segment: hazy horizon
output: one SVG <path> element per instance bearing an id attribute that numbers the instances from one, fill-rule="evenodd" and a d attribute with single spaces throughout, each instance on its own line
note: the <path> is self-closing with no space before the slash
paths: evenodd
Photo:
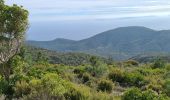
<path id="1" fill-rule="evenodd" d="M 87 38 L 104 31 L 119 27 L 132 26 L 142 26 L 158 30 L 170 29 L 170 1 L 164 0 L 144 0 L 140 1 L 136 0 L 85 0 L 87 1 L 79 0 L 61 0 L 63 1 L 57 0 L 7 0 L 6 4 L 10 4 L 16 3 L 24 6 L 24 8 L 28 9 L 30 13 L 29 19 L 30 21 L 30 27 L 27 33 L 27 40 L 52 40 L 56 38 L 63 38 L 75 40 L 79 40 Z"/>

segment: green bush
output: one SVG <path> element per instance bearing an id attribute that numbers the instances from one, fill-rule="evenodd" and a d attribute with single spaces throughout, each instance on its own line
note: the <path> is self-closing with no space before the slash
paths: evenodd
<path id="1" fill-rule="evenodd" d="M 140 87 L 144 85 L 145 83 L 144 76 L 142 76 L 142 75 L 138 73 L 134 73 L 124 72 L 118 69 L 116 69 L 112 71 L 109 75 L 109 79 L 111 79 L 114 83 L 115 81 L 120 83 L 120 85 L 127 86 L 135 86 Z"/>
<path id="2" fill-rule="evenodd" d="M 91 95 L 89 99 L 90 100 L 121 100 L 118 98 L 119 99 L 115 98 L 112 94 L 109 94 L 105 92 L 99 92 L 95 93 L 97 92 L 92 91 Z"/>
<path id="3" fill-rule="evenodd" d="M 151 90 L 146 90 L 148 91 L 144 91 L 142 95 L 142 100 L 158 100 L 158 94 L 157 96 L 155 92 Z"/>
<path id="4" fill-rule="evenodd" d="M 170 79 L 166 80 L 166 81 L 164 85 L 165 91 L 168 96 L 170 96 Z"/>
<path id="5" fill-rule="evenodd" d="M 139 64 L 140 63 L 134 60 L 129 60 L 125 62 L 125 64 L 134 66 L 138 66 Z"/>
<path id="6" fill-rule="evenodd" d="M 107 68 L 106 64 L 101 64 L 97 66 L 89 66 L 85 68 L 87 69 L 84 69 L 92 75 L 92 76 L 97 77 L 101 76 L 105 73 L 107 72 Z"/>
<path id="7" fill-rule="evenodd" d="M 94 90 L 93 90 L 90 88 L 84 85 L 76 84 L 72 84 L 72 86 L 68 92 L 64 94 L 65 99 L 68 100 L 114 100 L 114 99 L 113 95 L 109 94 L 105 92 L 98 92 Z"/>
<path id="8" fill-rule="evenodd" d="M 0 83 L 0 91 L 1 93 L 0 94 L 4 94 L 4 95 L 8 97 L 6 98 L 12 98 L 14 94 L 14 92 L 15 92 L 13 88 L 13 84 L 9 84 L 8 81 L 4 80 L 6 79 L 1 78 Z"/>
<path id="9" fill-rule="evenodd" d="M 67 100 L 88 100 L 88 99 L 90 96 L 90 89 L 87 87 L 83 85 L 80 85 L 72 84 L 72 86 L 69 91 L 64 94 L 64 96 L 66 99 Z"/>
<path id="10" fill-rule="evenodd" d="M 140 87 L 144 85 L 145 83 L 144 77 L 140 74 L 136 73 L 124 73 L 124 81 L 125 79 L 124 83 L 125 83 L 129 86 L 135 86 Z"/>
<path id="11" fill-rule="evenodd" d="M 84 83 L 85 83 L 89 81 L 91 76 L 87 73 L 84 73 L 82 77 L 83 84 Z"/>
<path id="12" fill-rule="evenodd" d="M 16 84 L 14 88 L 15 92 L 15 97 L 18 98 L 22 97 L 26 95 L 29 95 L 31 91 L 31 87 L 29 86 L 29 82 L 28 84 L 25 80 L 21 80 L 21 81 L 16 82 Z"/>
<path id="13" fill-rule="evenodd" d="M 165 72 L 164 78 L 166 79 L 167 77 L 167 79 L 170 78 L 170 72 L 169 70 L 166 74 Z"/>
<path id="14" fill-rule="evenodd" d="M 124 94 L 122 97 L 122 100 L 169 100 L 169 97 L 165 96 L 167 95 L 159 94 L 157 93 L 152 90 L 141 91 L 139 88 L 130 88 L 132 89 L 128 89 Z"/>
<path id="15" fill-rule="evenodd" d="M 48 73 L 44 75 L 42 79 L 34 79 L 30 80 L 29 85 L 31 88 L 31 92 L 30 94 L 26 96 L 26 99 L 32 100 L 37 99 L 45 100 L 48 99 L 52 100 L 53 99 L 59 99 L 63 100 L 60 98 L 63 98 L 65 93 L 69 90 L 69 87 L 71 87 L 70 83 L 69 83 L 61 78 L 58 74 L 50 73 Z"/>
<path id="16" fill-rule="evenodd" d="M 123 83 L 124 81 L 124 75 L 123 71 L 122 71 L 119 69 L 114 69 L 113 71 L 112 69 L 112 73 L 111 71 L 108 76 L 110 80 L 111 79 L 113 82 L 117 81 L 115 82 Z"/>
<path id="17" fill-rule="evenodd" d="M 86 72 L 87 70 L 90 74 L 91 73 L 92 76 L 97 77 L 101 76 L 102 75 L 107 72 L 107 65 L 103 62 L 99 60 L 99 59 L 95 57 L 91 57 L 90 61 L 91 65 L 91 66 L 86 67 Z"/>
<path id="18" fill-rule="evenodd" d="M 80 68 L 75 68 L 73 72 L 76 74 L 81 74 L 85 72 L 84 69 Z"/>
<path id="19" fill-rule="evenodd" d="M 103 80 L 99 82 L 101 83 L 98 84 L 98 90 L 104 92 L 109 92 L 110 94 L 111 90 L 112 92 L 113 86 L 112 82 L 111 82 L 107 80 Z"/>
<path id="20" fill-rule="evenodd" d="M 122 100 L 142 100 L 142 91 L 140 89 L 136 88 L 132 88 L 128 90 L 127 90 L 122 97 Z"/>
<path id="21" fill-rule="evenodd" d="M 152 67 L 152 68 L 156 69 L 154 68 L 164 68 L 165 66 L 165 61 L 164 61 L 161 59 L 156 59 L 153 64 Z"/>

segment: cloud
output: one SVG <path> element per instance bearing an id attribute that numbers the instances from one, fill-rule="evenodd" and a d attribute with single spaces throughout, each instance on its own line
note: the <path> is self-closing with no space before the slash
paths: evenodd
<path id="1" fill-rule="evenodd" d="M 55 20 L 86 20 L 93 19 L 91 20 L 100 19 L 114 19 L 119 18 L 138 17 L 142 17 L 153 16 L 157 17 L 162 16 L 169 16 L 170 14 L 170 1 L 164 0 L 115 0 L 12 0 L 8 0 L 7 3 L 8 4 L 16 3 L 25 7 L 30 11 L 30 17 L 31 21 L 35 21 L 50 20 L 50 21 Z"/>

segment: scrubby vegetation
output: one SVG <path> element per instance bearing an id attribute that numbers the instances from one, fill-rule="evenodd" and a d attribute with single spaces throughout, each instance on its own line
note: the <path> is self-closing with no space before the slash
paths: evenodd
<path id="1" fill-rule="evenodd" d="M 85 64 L 76 66 L 70 66 L 62 64 L 50 64 L 47 57 L 43 54 L 43 52 L 32 55 L 26 48 L 22 48 L 20 53 L 14 56 L 8 63 L 11 68 L 11 73 L 8 81 L 5 77 L 1 76 L 0 84 L 0 88 L 1 96 L 9 99 L 13 98 L 18 99 L 24 99 L 28 100 L 33 99 L 50 100 L 54 99 L 55 100 L 59 99 L 60 100 L 104 100 L 170 100 L 170 91 L 169 87 L 170 83 L 169 70 L 169 64 L 164 63 L 164 67 L 158 67 L 154 68 L 153 66 L 161 60 L 157 60 L 150 64 L 142 64 L 138 63 L 137 65 L 132 63 L 123 62 L 119 63 L 114 62 L 111 64 L 107 64 L 99 59 L 92 56 L 89 64 Z"/>
<path id="2" fill-rule="evenodd" d="M 21 7 L 16 5 L 10 6 L 5 5 L 3 1 L 0 0 L 0 41 L 1 39 L 0 46 L 0 95 L 1 99 L 12 100 L 74 100 L 170 100 L 170 64 L 166 63 L 159 59 L 154 61 L 153 63 L 141 64 L 134 60 L 130 60 L 123 62 L 114 62 L 110 59 L 108 60 L 104 60 L 99 57 L 93 56 L 77 56 L 76 53 L 65 57 L 63 55 L 62 61 L 59 63 L 52 63 L 49 55 L 43 50 L 29 49 L 24 46 L 21 46 L 28 22 L 27 23 L 28 12 Z M 51 54 L 55 54 L 54 52 Z"/>
<path id="3" fill-rule="evenodd" d="M 34 47 L 27 45 L 26 47 L 30 54 L 32 55 L 36 55 L 38 53 L 43 52 L 43 55 L 47 57 L 48 57 L 48 59 L 49 63 L 56 64 L 62 64 L 72 66 L 76 66 L 86 64 L 90 64 L 90 60 L 92 56 L 93 55 L 83 53 L 73 52 L 58 52 L 45 49 Z M 107 59 L 103 57 L 98 56 L 94 56 L 98 59 L 104 62 L 109 63 L 110 63 L 110 59 Z"/>

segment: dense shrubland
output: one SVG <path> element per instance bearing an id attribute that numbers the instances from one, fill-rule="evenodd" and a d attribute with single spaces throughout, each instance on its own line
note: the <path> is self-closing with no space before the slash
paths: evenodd
<path id="1" fill-rule="evenodd" d="M 0 95 L 1 99 L 12 100 L 74 100 L 170 100 L 170 65 L 159 59 L 152 63 L 145 64 L 141 64 L 136 61 L 132 60 L 117 63 L 110 60 L 112 59 L 104 60 L 99 57 L 93 56 L 78 56 L 83 54 L 76 55 L 76 53 L 70 55 L 66 57 L 62 55 L 62 60 L 57 64 L 52 63 L 49 58 L 52 57 L 47 55 L 43 50 L 38 51 L 29 49 L 21 46 L 28 23 L 28 12 L 21 7 L 16 5 L 10 6 L 5 5 L 3 1 L 0 0 L 0 64 Z M 67 63 L 68 60 L 72 62 Z"/>
<path id="2" fill-rule="evenodd" d="M 164 63 L 163 67 L 158 66 L 156 68 L 157 63 L 160 63 L 160 60 L 156 60 L 155 62 L 148 64 L 142 64 L 138 63 L 137 65 L 135 61 L 120 62 L 118 63 L 114 62 L 111 64 L 107 64 L 99 59 L 95 57 L 91 57 L 89 64 L 85 64 L 77 66 L 70 66 L 62 64 L 50 64 L 47 57 L 42 52 L 34 54 L 34 57 L 26 48 L 22 48 L 20 53 L 14 56 L 8 63 L 11 67 L 12 72 L 11 73 L 8 82 L 2 75 L 0 78 L 0 90 L 1 96 L 9 99 L 13 98 L 17 99 L 36 100 L 95 100 L 141 100 L 169 100 L 170 89 L 169 87 L 170 83 L 169 70 L 170 69 L 169 64 Z"/>
<path id="3" fill-rule="evenodd" d="M 38 53 L 43 52 L 44 57 L 46 54 L 46 58 L 47 56 L 48 58 L 49 63 L 56 64 L 62 64 L 72 66 L 76 66 L 86 64 L 90 64 L 90 60 L 92 56 L 93 55 L 83 53 L 73 52 L 58 52 L 45 49 L 34 47 L 27 45 L 27 47 L 26 45 L 27 49 L 31 55 L 36 55 Z M 103 57 L 98 56 L 94 56 L 98 59 L 99 59 L 104 62 L 109 63 L 111 62 L 109 61 L 113 59 L 107 59 Z"/>

